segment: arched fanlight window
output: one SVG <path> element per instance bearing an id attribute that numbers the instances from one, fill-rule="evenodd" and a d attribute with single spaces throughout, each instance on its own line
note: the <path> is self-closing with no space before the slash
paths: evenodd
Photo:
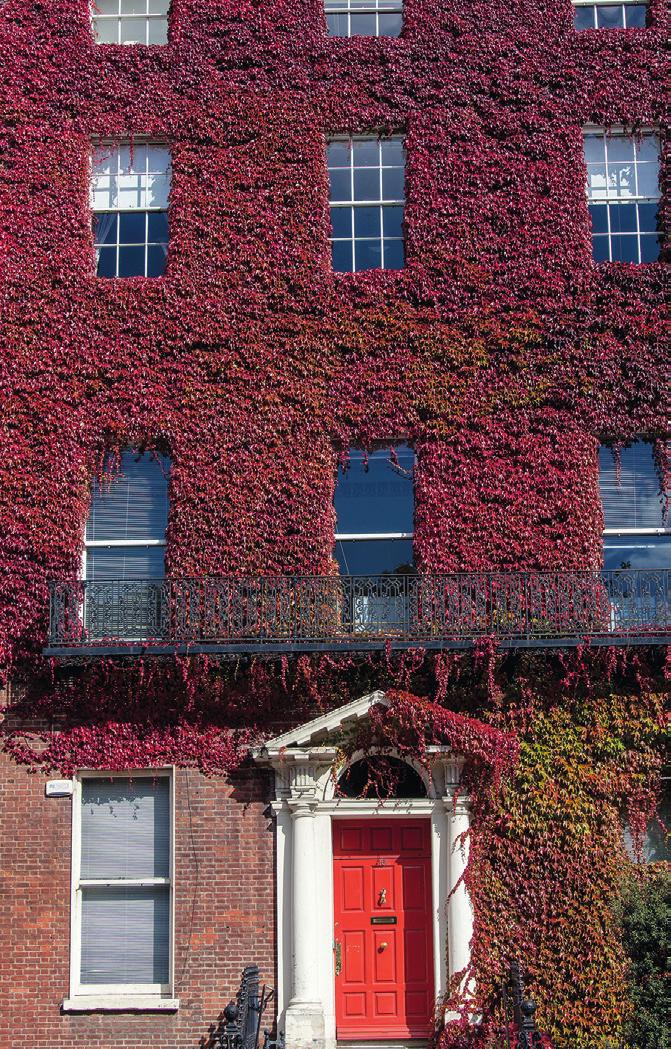
<path id="1" fill-rule="evenodd" d="M 337 787 L 337 795 L 358 799 L 427 798 L 426 786 L 417 772 L 407 763 L 393 757 L 375 756 L 368 759 L 361 759 L 352 763 L 340 776 Z"/>

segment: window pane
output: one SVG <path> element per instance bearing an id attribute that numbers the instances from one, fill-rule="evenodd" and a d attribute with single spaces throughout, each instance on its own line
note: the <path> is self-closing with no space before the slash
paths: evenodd
<path id="1" fill-rule="evenodd" d="M 608 233 L 608 222 L 607 205 L 590 205 L 589 208 L 592 224 L 592 231 L 595 233 Z"/>
<path id="2" fill-rule="evenodd" d="M 401 168 L 391 168 L 382 170 L 383 198 L 387 200 L 404 200 L 404 170 Z"/>
<path id="3" fill-rule="evenodd" d="M 97 250 L 97 264 L 96 273 L 98 277 L 111 278 L 116 277 L 116 255 L 117 251 L 116 247 L 109 248 L 104 247 Z"/>
<path id="4" fill-rule="evenodd" d="M 355 243 L 355 267 L 356 271 L 364 271 L 372 269 L 381 268 L 382 262 L 382 248 L 380 240 L 357 240 Z"/>
<path id="5" fill-rule="evenodd" d="M 330 184 L 330 201 L 348 201 L 352 199 L 351 182 L 351 177 L 349 169 L 339 169 L 337 170 L 331 170 L 329 174 Z"/>
<path id="6" fill-rule="evenodd" d="M 414 572 L 413 540 L 346 540 L 336 542 L 334 554 L 339 565 L 340 575 L 361 575 L 406 574 Z"/>
<path id="7" fill-rule="evenodd" d="M 117 238 L 117 232 L 118 218 L 117 214 L 103 213 L 94 215 L 93 224 L 93 228 L 94 240 L 96 244 L 116 244 Z"/>
<path id="8" fill-rule="evenodd" d="M 671 569 L 671 536 L 608 536 L 604 536 L 604 568 L 609 570 L 624 569 L 646 569 L 650 570 L 663 569 Z"/>
<path id="9" fill-rule="evenodd" d="M 639 196 L 656 198 L 660 195 L 659 180 L 659 163 L 657 159 L 654 163 L 650 162 L 637 163 L 637 192 Z"/>
<path id="10" fill-rule="evenodd" d="M 576 7 L 574 10 L 574 28 L 579 31 L 594 28 L 594 8 L 589 5 L 584 7 Z"/>
<path id="11" fill-rule="evenodd" d="M 146 14 L 147 8 L 146 0 L 120 0 L 121 6 L 121 13 L 126 15 L 133 14 Z"/>
<path id="12" fill-rule="evenodd" d="M 168 174 L 162 173 L 160 174 L 150 174 L 148 177 L 148 182 L 146 198 L 146 207 L 167 208 L 168 204 L 170 182 Z"/>
<path id="13" fill-rule="evenodd" d="M 335 36 L 348 37 L 348 16 L 345 14 L 331 14 L 327 16 L 328 35 Z"/>
<path id="14" fill-rule="evenodd" d="M 354 210 L 354 233 L 356 237 L 379 237 L 381 233 L 380 211 L 379 207 L 356 207 Z"/>
<path id="15" fill-rule="evenodd" d="M 404 211 L 403 207 L 383 207 L 383 214 L 384 235 L 387 237 L 397 237 L 402 238 L 403 232 L 402 227 Z"/>
<path id="16" fill-rule="evenodd" d="M 113 19 L 98 19 L 94 21 L 94 35 L 96 42 L 102 44 L 109 43 L 118 44 L 118 32 L 119 24 L 117 20 Z"/>
<path id="17" fill-rule="evenodd" d="M 329 167 L 349 167 L 352 155 L 349 141 L 337 140 L 328 143 L 327 150 L 327 161 Z"/>
<path id="18" fill-rule="evenodd" d="M 353 163 L 355 167 L 375 167 L 379 166 L 380 160 L 380 144 L 377 138 L 372 139 L 353 139 L 352 148 Z"/>
<path id="19" fill-rule="evenodd" d="M 620 468 L 618 477 L 616 461 L 610 448 L 602 446 L 599 452 L 599 483 L 604 512 L 606 529 L 659 528 L 663 527 L 662 508 L 662 499 L 659 491 L 660 483 L 654 460 L 652 445 L 641 440 L 620 451 Z"/>
<path id="20" fill-rule="evenodd" d="M 127 778 L 87 778 L 82 780 L 81 821 L 81 878 L 86 879 L 100 879 L 170 877 L 170 794 L 168 777 L 162 776 L 154 779 L 149 777 Z"/>
<path id="21" fill-rule="evenodd" d="M 659 151 L 660 143 L 658 134 L 648 134 L 643 136 L 638 140 L 637 147 L 637 159 L 639 163 L 646 162 L 658 165 L 659 161 Z"/>
<path id="22" fill-rule="evenodd" d="M 89 548 L 86 557 L 86 579 L 90 582 L 162 579 L 164 575 L 165 548 L 161 546 L 141 547 L 110 547 Z M 155 589 L 150 589 L 146 593 L 135 590 L 131 591 L 139 603 L 145 605 L 154 599 Z"/>
<path id="23" fill-rule="evenodd" d="M 168 25 L 167 20 L 161 19 L 150 19 L 148 25 L 148 43 L 151 45 L 163 45 L 168 43 Z"/>
<path id="24" fill-rule="evenodd" d="M 647 20 L 647 7 L 643 4 L 632 4 L 625 7 L 626 22 L 627 28 L 645 28 Z"/>
<path id="25" fill-rule="evenodd" d="M 413 481 L 414 451 L 406 445 L 397 445 L 395 449 L 398 467 L 392 462 L 390 448 L 380 449 L 370 453 L 367 459 L 362 451 L 355 449 L 350 450 L 349 463 L 345 468 L 339 467 L 334 500 L 337 520 L 336 533 L 356 534 L 412 533 L 414 525 L 414 485 Z"/>
<path id="26" fill-rule="evenodd" d="M 127 45 L 132 44 L 145 44 L 146 40 L 146 18 L 122 18 L 120 24 L 120 42 Z"/>
<path id="27" fill-rule="evenodd" d="M 168 216 L 167 212 L 150 212 L 148 215 L 148 233 L 147 238 L 149 242 L 168 242 Z"/>
<path id="28" fill-rule="evenodd" d="M 635 156 L 634 139 L 628 135 L 613 135 L 607 138 L 608 163 L 628 163 L 633 164 Z"/>
<path id="29" fill-rule="evenodd" d="M 348 241 L 334 241 L 332 244 L 332 267 L 335 272 L 353 272 L 353 250 L 352 243 Z"/>
<path id="30" fill-rule="evenodd" d="M 627 204 L 619 205 L 609 205 L 611 232 L 615 233 L 624 232 L 637 232 L 637 206 L 634 204 Z"/>
<path id="31" fill-rule="evenodd" d="M 169 979 L 169 936 L 170 896 L 168 886 L 147 888 L 98 887 L 82 889 L 81 954 L 81 969 L 80 976 L 82 984 L 167 984 Z"/>
<path id="32" fill-rule="evenodd" d="M 391 270 L 399 270 L 404 268 L 404 245 L 402 240 L 384 240 L 384 268 Z"/>
<path id="33" fill-rule="evenodd" d="M 400 14 L 386 13 L 382 13 L 378 16 L 379 32 L 379 36 L 395 37 L 399 37 L 402 27 L 402 17 Z"/>
<path id="34" fill-rule="evenodd" d="M 162 276 L 165 272 L 167 263 L 167 245 L 162 246 L 149 246 L 147 250 L 147 277 L 153 278 Z"/>
<path id="35" fill-rule="evenodd" d="M 340 208 L 331 208 L 330 213 L 331 219 L 332 235 L 337 238 L 344 237 L 352 237 L 352 209 L 342 207 Z"/>
<path id="36" fill-rule="evenodd" d="M 660 256 L 661 245 L 660 238 L 656 235 L 641 235 L 640 241 L 641 247 L 641 263 L 652 263 L 658 261 Z"/>
<path id="37" fill-rule="evenodd" d="M 95 0 L 93 7 L 94 14 L 105 15 L 118 15 L 120 12 L 120 7 L 119 0 Z"/>
<path id="38" fill-rule="evenodd" d="M 378 168 L 362 168 L 354 170 L 354 199 L 360 201 L 375 201 L 380 200 L 380 174 Z"/>
<path id="39" fill-rule="evenodd" d="M 122 213 L 119 216 L 119 239 L 122 244 L 144 244 L 146 240 L 146 212 L 134 211 L 136 212 Z"/>
<path id="40" fill-rule="evenodd" d="M 609 157 L 608 172 L 608 186 L 610 196 L 627 197 L 636 195 L 634 168 L 633 162 L 629 162 L 611 163 Z"/>
<path id="41" fill-rule="evenodd" d="M 609 262 L 609 238 L 606 236 L 595 236 L 592 238 L 593 258 L 596 263 Z"/>
<path id="42" fill-rule="evenodd" d="M 605 163 L 605 148 L 604 137 L 602 133 L 589 133 L 584 135 L 584 141 L 585 159 L 587 163 L 594 163 L 596 164 Z"/>
<path id="43" fill-rule="evenodd" d="M 620 5 L 597 5 L 597 28 L 623 28 L 623 24 L 622 9 Z"/>
<path id="44" fill-rule="evenodd" d="M 91 188 L 91 205 L 96 210 L 104 210 L 118 207 L 118 179 L 113 175 L 101 174 L 94 176 Z"/>
<path id="45" fill-rule="evenodd" d="M 381 150 L 382 166 L 388 166 L 393 165 L 403 167 L 405 160 L 405 152 L 403 140 L 400 138 L 381 140 Z"/>
<path id="46" fill-rule="evenodd" d="M 121 277 L 126 277 L 145 276 L 145 247 L 121 247 L 119 250 L 119 266 L 118 275 Z"/>
<path id="47" fill-rule="evenodd" d="M 635 264 L 639 262 L 639 255 L 638 242 L 636 236 L 631 235 L 627 236 L 612 235 L 610 239 L 611 245 L 611 261 L 616 262 L 631 263 Z"/>
<path id="48" fill-rule="evenodd" d="M 352 12 L 350 16 L 350 23 L 351 27 L 350 32 L 352 36 L 375 36 L 377 32 L 376 19 L 376 15 L 372 13 L 356 13 Z"/>
<path id="49" fill-rule="evenodd" d="M 86 540 L 107 541 L 137 539 L 164 539 L 168 515 L 168 485 L 169 461 L 166 457 L 145 453 L 140 456 L 130 449 L 122 453 L 119 473 L 113 473 L 111 479 L 104 479 L 102 485 L 96 480 L 93 485 L 92 498 L 86 529 Z"/>
<path id="50" fill-rule="evenodd" d="M 605 199 L 607 195 L 607 191 L 606 168 L 605 164 L 599 163 L 592 164 L 588 163 L 587 168 L 587 174 L 588 194 L 591 199 Z"/>

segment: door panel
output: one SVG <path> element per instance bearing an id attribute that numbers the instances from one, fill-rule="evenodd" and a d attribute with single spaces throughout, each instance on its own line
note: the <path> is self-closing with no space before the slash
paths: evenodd
<path id="1" fill-rule="evenodd" d="M 430 1032 L 434 1001 L 433 972 L 430 830 L 429 820 L 370 819 L 333 822 L 335 919 L 334 938 L 341 946 L 342 966 L 336 977 L 336 1007 L 337 1037 L 343 1040 L 414 1037 L 425 1039 Z"/>

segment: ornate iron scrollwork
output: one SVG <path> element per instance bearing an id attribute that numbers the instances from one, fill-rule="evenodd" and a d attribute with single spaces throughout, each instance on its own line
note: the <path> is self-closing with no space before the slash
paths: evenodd
<path id="1" fill-rule="evenodd" d="M 274 997 L 274 990 L 260 985 L 259 968 L 255 965 L 249 965 L 243 971 L 241 982 L 235 1001 L 230 1002 L 224 1009 L 224 1019 L 214 1036 L 213 1049 L 258 1049 L 260 1041 L 262 1017 L 267 1006 Z M 269 1031 L 263 1030 L 263 1049 L 284 1049 L 284 1041 L 282 1032 L 273 1040 Z"/>
<path id="2" fill-rule="evenodd" d="M 599 637 L 608 638 L 649 637 L 661 644 L 671 631 L 671 571 L 662 569 L 594 572 L 508 572 L 332 577 L 282 577 L 75 581 L 50 583 L 50 645 L 79 648 L 101 642 L 268 646 L 365 647 L 391 643 L 449 645 L 491 635 L 509 643 L 527 644 L 535 639 Z"/>

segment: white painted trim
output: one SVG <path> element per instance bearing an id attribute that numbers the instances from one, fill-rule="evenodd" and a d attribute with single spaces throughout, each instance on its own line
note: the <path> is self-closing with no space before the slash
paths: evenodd
<path id="1" fill-rule="evenodd" d="M 671 535 L 671 528 L 658 527 L 660 528 L 654 528 L 604 529 L 602 534 L 606 536 L 658 536 Z"/>
<path id="2" fill-rule="evenodd" d="M 414 532 L 392 532 L 388 533 L 335 533 L 335 542 L 346 541 L 376 541 L 383 540 L 414 539 Z"/>
<path id="3" fill-rule="evenodd" d="M 346 722 L 352 720 L 358 720 L 365 716 L 373 705 L 379 703 L 388 706 L 389 702 L 383 691 L 377 690 L 340 707 L 336 710 L 312 720 L 294 729 L 288 731 L 267 741 L 262 748 L 256 748 L 253 753 L 256 759 L 263 757 L 264 753 L 292 746 L 298 746 L 303 747 L 314 738 L 331 732 L 339 728 Z"/>
<path id="4" fill-rule="evenodd" d="M 85 540 L 86 547 L 91 549 L 100 548 L 148 547 L 167 546 L 167 539 L 136 539 L 114 540 L 110 539 L 108 540 Z"/>
<path id="5" fill-rule="evenodd" d="M 89 1009 L 173 1010 L 179 1007 L 179 1002 L 171 997 L 174 992 L 174 958 L 175 894 L 174 882 L 175 858 L 175 766 L 165 766 L 159 768 L 116 771 L 103 769 L 80 770 L 73 780 L 72 810 L 71 862 L 70 953 L 69 998 L 63 999 L 62 1008 L 66 1011 L 85 1011 Z M 170 847 L 169 852 L 169 878 L 123 879 L 97 880 L 81 879 L 81 802 L 82 780 L 92 778 L 169 778 Z M 167 984 L 107 985 L 81 985 L 79 978 L 81 966 L 81 888 L 92 885 L 120 885 L 169 885 L 170 894 L 169 909 L 169 980 Z M 172 1005 L 156 1004 L 171 1001 Z M 90 1002 L 103 1003 L 94 1005 Z"/>
<path id="6" fill-rule="evenodd" d="M 101 995 L 80 995 L 74 998 L 67 998 L 62 1001 L 61 1008 L 65 1012 L 107 1011 L 124 1012 L 159 1012 L 178 1011 L 180 1004 L 179 999 L 167 997 L 159 997 L 151 995 L 143 995 L 131 996 L 115 994 L 103 994 Z"/>

